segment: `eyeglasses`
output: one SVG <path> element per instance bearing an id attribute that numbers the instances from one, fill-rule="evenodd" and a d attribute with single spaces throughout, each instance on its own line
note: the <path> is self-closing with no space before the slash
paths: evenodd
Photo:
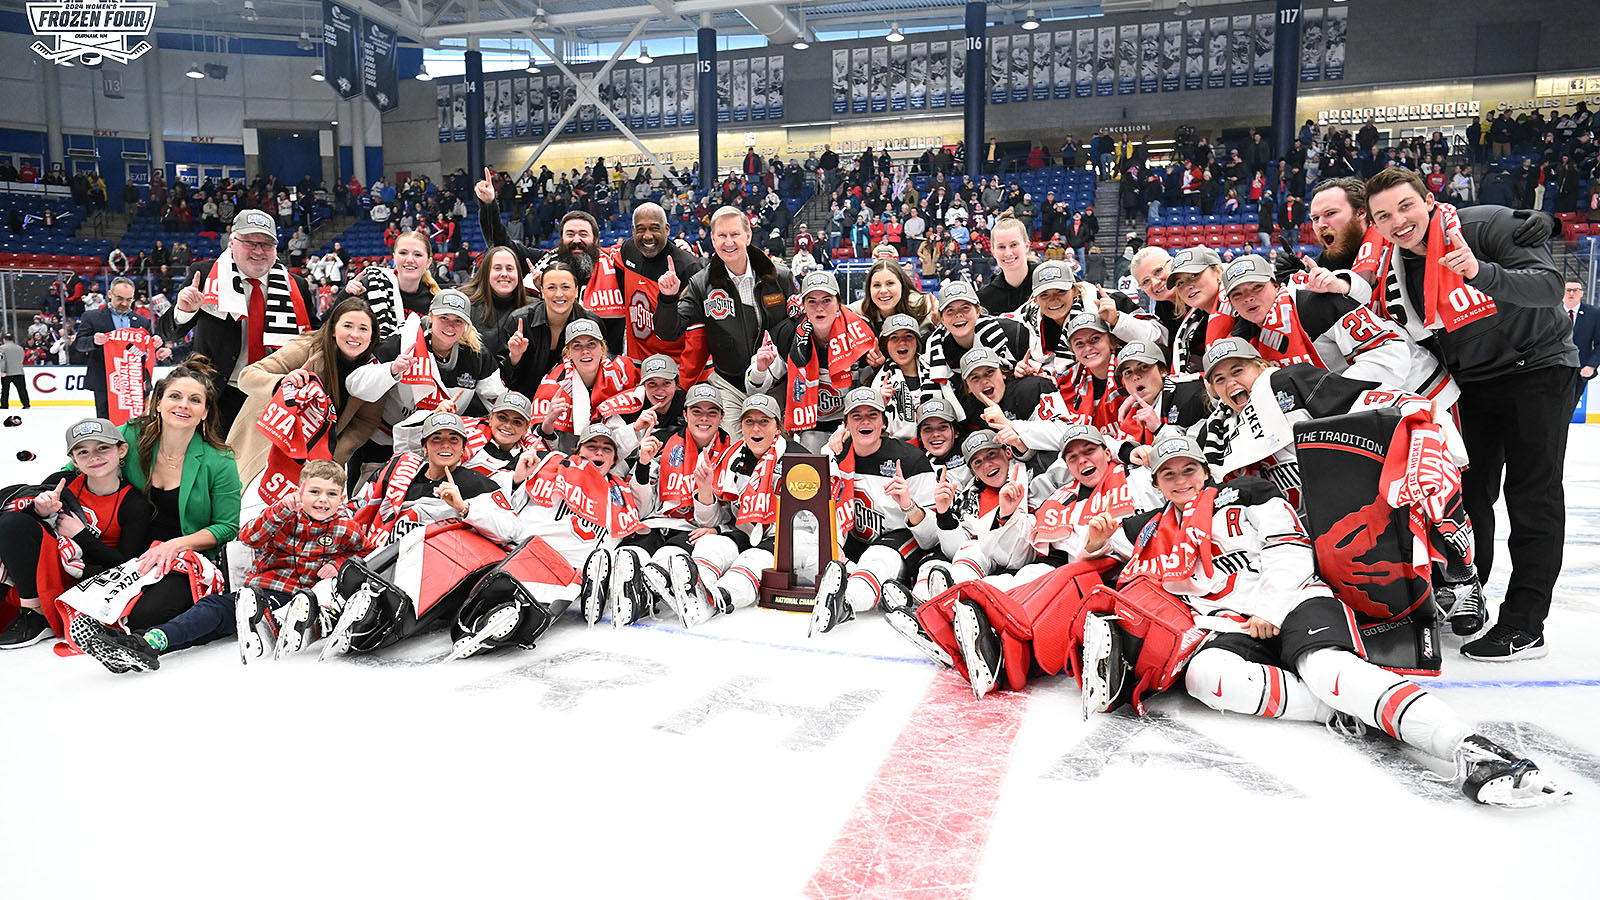
<path id="1" fill-rule="evenodd" d="M 230 239 L 237 243 L 253 250 L 264 250 L 276 248 L 277 244 L 275 241 L 248 241 L 236 236 Z"/>

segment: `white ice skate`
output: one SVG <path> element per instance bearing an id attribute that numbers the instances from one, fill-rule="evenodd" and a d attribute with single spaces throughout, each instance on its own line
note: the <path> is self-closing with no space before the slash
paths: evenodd
<path id="1" fill-rule="evenodd" d="M 817 592 L 808 629 L 808 637 L 827 632 L 841 623 L 855 619 L 854 608 L 848 603 L 846 596 L 846 584 L 848 576 L 844 563 L 838 560 L 831 560 L 824 568 L 817 580 Z"/>
<path id="2" fill-rule="evenodd" d="M 981 608 L 971 600 L 960 600 L 954 604 L 954 629 L 957 646 L 967 670 L 968 679 L 976 699 L 981 699 L 988 693 L 993 691 L 1003 670 L 1002 642 Z"/>
<path id="3" fill-rule="evenodd" d="M 1572 792 L 1559 787 L 1541 771 L 1533 761 L 1519 756 L 1482 735 L 1474 734 L 1464 739 L 1455 749 L 1456 779 L 1464 794 L 1477 803 L 1506 808 L 1524 808 L 1555 805 L 1571 800 Z"/>
<path id="4" fill-rule="evenodd" d="M 289 604 L 285 607 L 273 656 L 275 661 L 300 652 L 310 643 L 313 624 L 315 601 L 311 594 L 302 591 L 295 594 Z"/>
<path id="5" fill-rule="evenodd" d="M 352 646 L 354 629 L 367 615 L 375 598 L 368 584 L 364 581 L 351 597 L 346 600 L 343 610 L 329 635 L 319 656 L 319 660 L 324 661 L 331 660 L 348 652 Z"/>
<path id="6" fill-rule="evenodd" d="M 1082 680 L 1081 699 L 1083 719 L 1087 720 L 1093 714 L 1108 711 L 1120 689 L 1120 682 L 1123 671 L 1119 643 L 1111 625 L 1112 617 L 1090 614 L 1085 619 L 1082 652 Z"/>
<path id="7" fill-rule="evenodd" d="M 598 622 L 602 616 L 609 590 L 613 559 L 605 548 L 597 547 L 585 560 L 582 571 L 583 578 L 580 590 L 580 600 L 585 621 L 591 626 Z M 635 557 L 631 552 L 622 554 L 623 557 Z M 636 564 L 636 557 L 629 561 Z"/>
<path id="8" fill-rule="evenodd" d="M 505 639 L 515 630 L 520 620 L 520 612 L 515 603 L 506 603 L 492 610 L 477 629 L 455 642 L 449 659 L 456 660 L 469 658 L 491 642 Z"/>
<path id="9" fill-rule="evenodd" d="M 262 657 L 264 650 L 263 643 L 258 628 L 258 620 L 261 615 L 261 597 L 253 588 L 245 587 L 238 592 L 234 611 L 235 619 L 237 645 L 242 665 Z"/>

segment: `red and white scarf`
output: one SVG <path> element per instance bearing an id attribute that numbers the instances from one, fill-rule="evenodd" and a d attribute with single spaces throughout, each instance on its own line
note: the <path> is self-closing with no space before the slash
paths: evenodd
<path id="1" fill-rule="evenodd" d="M 686 518 L 692 513 L 695 485 L 693 474 L 702 453 L 710 453 L 715 466 L 729 450 L 728 436 L 719 430 L 708 448 L 702 451 L 694 441 L 686 438 L 684 430 L 679 430 L 670 437 L 660 452 L 660 469 L 657 483 L 661 509 L 664 514 Z"/>
<path id="2" fill-rule="evenodd" d="M 397 455 L 367 484 L 355 505 L 354 522 L 366 532 L 368 548 L 379 547 L 386 543 L 395 526 L 403 517 L 406 494 L 425 464 L 425 459 L 416 453 L 402 453 Z"/>
<path id="3" fill-rule="evenodd" d="M 301 470 L 308 459 L 333 459 L 334 427 L 337 413 L 320 380 L 314 374 L 304 386 L 297 388 L 284 381 L 280 382 L 262 415 L 255 423 L 255 428 L 268 438 L 270 444 L 264 476 L 259 481 L 258 494 L 265 503 L 271 505 L 296 490 Z"/>
<path id="4" fill-rule="evenodd" d="M 785 422 L 790 433 L 816 428 L 818 423 L 820 391 L 820 365 L 810 322 L 804 322 L 799 326 L 794 347 L 788 358 L 788 375 L 790 386 Z M 850 374 L 855 365 L 876 343 L 876 338 L 865 319 L 847 308 L 842 310 L 831 328 L 827 345 L 829 383 L 835 391 L 850 384 Z"/>
<path id="5" fill-rule="evenodd" d="M 741 525 L 757 524 L 768 527 L 775 523 L 777 499 L 776 472 L 778 460 L 782 454 L 783 441 L 779 438 L 759 460 L 741 490 L 736 493 L 728 486 L 732 476 L 727 467 L 747 445 L 742 441 L 733 445 L 723 455 L 719 464 L 718 499 L 727 502 L 736 502 L 735 522 Z"/>
<path id="6" fill-rule="evenodd" d="M 426 334 L 420 317 L 412 314 L 407 317 L 402 329 L 402 335 L 411 335 L 411 341 L 408 346 L 402 337 L 401 354 L 411 353 L 413 362 L 399 377 L 399 383 L 411 387 L 415 409 L 434 409 L 451 398 L 444 382 L 437 361 L 429 347 Z"/>
<path id="7" fill-rule="evenodd" d="M 1117 583 L 1125 584 L 1140 576 L 1146 576 L 1161 584 L 1188 579 L 1199 565 L 1206 577 L 1213 575 L 1213 546 L 1212 535 L 1214 502 L 1218 492 L 1216 486 L 1206 488 L 1180 510 L 1170 503 L 1147 522 L 1134 545 L 1132 556 L 1120 574 Z"/>
<path id="8" fill-rule="evenodd" d="M 1091 424 L 1102 429 L 1108 429 L 1116 424 L 1117 415 L 1123 396 L 1113 381 L 1106 380 L 1104 391 L 1097 400 L 1095 396 L 1095 379 L 1091 371 L 1081 363 L 1073 363 L 1056 381 L 1060 397 L 1066 406 L 1065 415 L 1050 415 L 1051 408 L 1045 404 L 1050 395 L 1042 396 L 1040 406 L 1041 418 L 1068 419 L 1075 422 Z"/>
<path id="9" fill-rule="evenodd" d="M 1059 488 L 1042 503 L 1036 512 L 1034 538 L 1036 545 L 1052 544 L 1067 539 L 1076 527 L 1083 525 L 1096 516 L 1104 513 L 1120 519 L 1136 509 L 1123 465 L 1111 464 L 1094 489 L 1084 499 L 1076 497 L 1082 488 L 1074 482 Z"/>
<path id="10" fill-rule="evenodd" d="M 600 318 L 624 318 L 627 314 L 627 305 L 624 299 L 618 274 L 623 268 L 618 248 L 608 248 L 600 251 L 595 267 L 582 295 L 582 307 Z"/>
<path id="11" fill-rule="evenodd" d="M 1294 298 L 1287 288 L 1280 288 L 1259 327 L 1259 332 L 1251 341 L 1267 362 L 1281 366 L 1299 363 L 1309 363 L 1321 368 L 1327 368 L 1314 346 L 1313 340 L 1299 321 Z"/>
<path id="12" fill-rule="evenodd" d="M 547 508 L 562 503 L 570 515 L 586 524 L 591 532 L 619 539 L 646 529 L 639 520 L 629 487 L 619 479 L 601 471 L 591 463 L 579 457 L 553 452 L 545 457 L 536 473 L 524 486 L 532 503 Z"/>
<path id="13" fill-rule="evenodd" d="M 619 395 L 627 394 L 637 384 L 637 369 L 632 361 L 624 357 L 602 360 L 593 388 L 586 386 L 569 359 L 546 375 L 536 392 L 532 402 L 534 419 L 541 420 L 547 415 L 557 394 L 563 394 L 569 398 L 569 410 L 557 418 L 552 430 L 578 433 L 595 419 L 594 410 L 606 408 L 606 401 Z"/>
<path id="14" fill-rule="evenodd" d="M 1496 305 L 1490 296 L 1466 284 L 1463 276 L 1448 269 L 1441 261 L 1444 255 L 1466 245 L 1455 206 L 1445 203 L 1436 203 L 1435 214 L 1429 219 L 1425 253 L 1423 298 L 1410 298 L 1422 308 L 1424 325 L 1431 329 L 1443 328 L 1446 332 L 1451 332 L 1496 313 Z M 1393 248 L 1381 256 L 1377 284 L 1382 286 L 1386 281 L 1396 253 Z"/>

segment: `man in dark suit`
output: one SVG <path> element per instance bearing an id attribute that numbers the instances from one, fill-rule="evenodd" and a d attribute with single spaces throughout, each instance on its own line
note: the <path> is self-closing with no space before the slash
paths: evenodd
<path id="1" fill-rule="evenodd" d="M 155 330 L 149 319 L 133 311 L 135 287 L 130 278 L 118 277 L 112 280 L 108 293 L 108 305 L 88 311 L 78 320 L 74 349 L 87 357 L 86 388 L 94 393 L 97 417 L 107 418 L 109 414 L 109 402 L 107 376 L 103 348 L 107 333 L 118 329 L 134 328 L 154 334 Z M 163 346 L 157 350 L 156 357 L 158 361 L 166 359 L 171 352 Z"/>
<path id="2" fill-rule="evenodd" d="M 315 296 L 302 276 L 291 273 L 278 260 L 277 228 L 273 217 L 261 210 L 249 209 L 238 212 L 230 230 L 226 259 L 231 261 L 234 277 L 216 286 L 218 297 L 208 300 L 203 291 L 223 259 L 195 266 L 195 276 L 177 295 L 176 301 L 157 322 L 157 335 L 172 344 L 193 330 L 194 354 L 207 356 L 216 371 L 216 384 L 221 410 L 220 432 L 226 434 L 246 397 L 236 386 L 242 368 L 264 358 L 294 335 L 318 328 Z"/>
<path id="3" fill-rule="evenodd" d="M 1583 302 L 1584 285 L 1578 281 L 1569 279 L 1564 286 L 1563 303 L 1573 321 L 1573 340 L 1578 349 L 1580 369 L 1574 404 L 1582 397 L 1588 381 L 1594 377 L 1600 364 L 1600 312 Z"/>

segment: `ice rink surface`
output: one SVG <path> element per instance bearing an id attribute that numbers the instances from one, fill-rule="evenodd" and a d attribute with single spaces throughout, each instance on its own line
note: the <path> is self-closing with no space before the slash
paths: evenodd
<path id="1" fill-rule="evenodd" d="M 0 809 L 0 897 L 372 897 L 1015 898 L 1021 896 L 1153 897 L 1518 896 L 1595 898 L 1600 886 L 1600 470 L 1600 426 L 1574 426 L 1567 459 L 1567 558 L 1549 624 L 1550 658 L 1506 665 L 1473 663 L 1450 651 L 1444 676 L 1427 685 L 1495 738 L 1524 749 L 1578 797 L 1559 809 L 1508 811 L 1476 807 L 1448 786 L 1425 780 L 1420 760 L 1386 738 L 1341 739 L 1314 725 L 1220 715 L 1181 695 L 1157 698 L 1145 720 L 1125 713 L 1081 721 L 1076 687 L 1058 676 L 976 702 L 959 676 L 923 661 L 873 613 L 811 640 L 802 615 L 744 610 L 689 632 L 664 619 L 619 630 L 566 616 L 534 648 L 446 663 L 447 636 L 435 632 L 373 656 L 240 665 L 232 641 L 167 655 L 158 673 L 114 677 L 86 657 L 58 658 L 50 642 L 0 655 L 8 709 L 0 727 L 10 772 Z M 82 410 L 34 409 L 22 427 L 1 429 L 0 483 L 34 480 L 57 464 L 64 429 Z M 1487 593 L 1496 601 L 1507 579 L 1503 540 Z M 19 448 L 41 454 L 32 466 L 14 461 Z"/>

